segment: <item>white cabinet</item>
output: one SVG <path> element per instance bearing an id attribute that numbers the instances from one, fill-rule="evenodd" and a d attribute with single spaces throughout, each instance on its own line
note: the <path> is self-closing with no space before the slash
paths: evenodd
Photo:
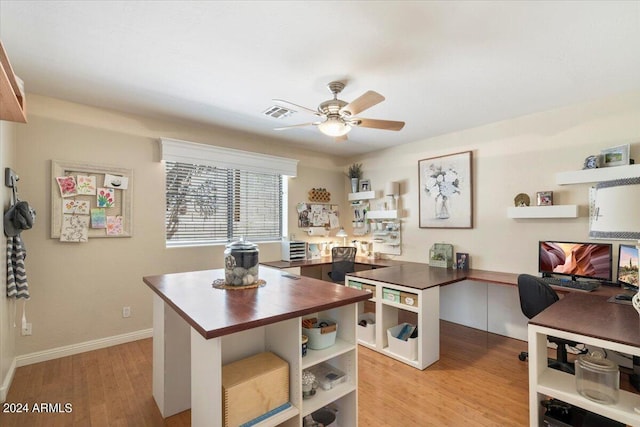
<path id="1" fill-rule="evenodd" d="M 347 276 L 346 285 L 358 289 L 368 286 L 373 290 L 371 301 L 375 303 L 375 338 L 372 342 L 361 339 L 357 340 L 359 344 L 421 370 L 436 362 L 439 358 L 439 286 L 435 286 L 425 289 L 417 289 L 373 280 L 364 278 Z M 400 314 L 402 310 L 416 314 L 418 335 L 416 342 L 401 342 L 395 349 L 401 348 L 396 352 L 392 351 L 387 331 L 400 323 Z M 359 314 L 364 312 L 364 303 L 358 303 Z M 415 352 L 405 346 L 416 345 Z"/>
<path id="2" fill-rule="evenodd" d="M 543 409 L 539 402 L 547 396 L 553 397 L 570 404 L 631 426 L 640 426 L 640 416 L 634 408 L 640 407 L 640 399 L 637 394 L 621 390 L 619 392 L 619 400 L 616 404 L 606 405 L 589 400 L 578 393 L 576 389 L 576 381 L 573 375 L 549 368 L 547 364 L 547 335 L 583 343 L 588 346 L 592 345 L 622 353 L 636 355 L 640 355 L 640 349 L 629 345 L 545 327 L 529 324 L 528 329 L 529 341 L 530 420 L 530 426 L 542 425 Z"/>
<path id="3" fill-rule="evenodd" d="M 356 327 L 357 315 L 357 304 L 350 305 L 304 317 L 314 317 L 335 320 L 338 326 L 337 335 L 335 344 L 327 348 L 319 350 L 308 349 L 306 357 L 301 357 L 300 369 L 296 372 L 300 376 L 296 383 L 298 395 L 301 396 L 301 371 L 325 362 L 340 370 L 346 374 L 346 381 L 336 385 L 327 391 L 318 386 L 315 396 L 308 399 L 301 400 L 300 413 L 300 426 L 304 417 L 329 404 L 333 404 L 338 409 L 337 416 L 337 424 L 341 426 L 357 426 L 357 384 L 358 384 Z M 299 351 L 301 343 L 297 344 Z"/>

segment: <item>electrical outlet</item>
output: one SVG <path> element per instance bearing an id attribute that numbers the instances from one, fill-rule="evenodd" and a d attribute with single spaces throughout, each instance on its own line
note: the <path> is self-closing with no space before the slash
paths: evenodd
<path id="1" fill-rule="evenodd" d="M 126 306 L 122 308 L 122 316 L 123 318 L 127 318 L 131 316 L 131 308 L 128 306 Z"/>
<path id="2" fill-rule="evenodd" d="M 32 334 L 32 324 L 27 322 L 22 330 L 22 335 L 25 336 L 31 336 Z"/>

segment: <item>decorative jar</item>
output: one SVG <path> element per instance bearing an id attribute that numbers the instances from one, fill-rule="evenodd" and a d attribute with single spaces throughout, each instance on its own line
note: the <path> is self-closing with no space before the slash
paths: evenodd
<path id="1" fill-rule="evenodd" d="M 259 278 L 258 274 L 259 262 L 259 250 L 257 245 L 241 238 L 240 240 L 228 244 L 224 252 L 225 274 L 225 284 L 233 286 L 251 285 L 257 282 Z"/>

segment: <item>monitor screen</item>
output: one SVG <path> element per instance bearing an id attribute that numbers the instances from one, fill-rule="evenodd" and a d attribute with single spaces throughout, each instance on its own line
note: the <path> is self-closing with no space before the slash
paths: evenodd
<path id="1" fill-rule="evenodd" d="M 638 287 L 639 267 L 639 251 L 636 246 L 624 245 L 619 245 L 619 251 L 617 275 L 617 279 L 619 283 L 631 286 Z"/>
<path id="2" fill-rule="evenodd" d="M 572 276 L 578 278 L 585 278 L 608 281 L 612 281 L 612 245 L 599 243 L 562 242 L 552 241 L 539 241 L 539 272 L 545 275 L 555 274 Z"/>

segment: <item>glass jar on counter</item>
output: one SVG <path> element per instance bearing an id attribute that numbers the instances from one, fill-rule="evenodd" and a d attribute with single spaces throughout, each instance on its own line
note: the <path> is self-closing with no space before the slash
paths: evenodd
<path id="1" fill-rule="evenodd" d="M 241 238 L 240 240 L 228 244 L 224 252 L 225 276 L 225 284 L 235 286 L 250 285 L 258 281 L 259 255 L 259 250 L 257 245 Z"/>

